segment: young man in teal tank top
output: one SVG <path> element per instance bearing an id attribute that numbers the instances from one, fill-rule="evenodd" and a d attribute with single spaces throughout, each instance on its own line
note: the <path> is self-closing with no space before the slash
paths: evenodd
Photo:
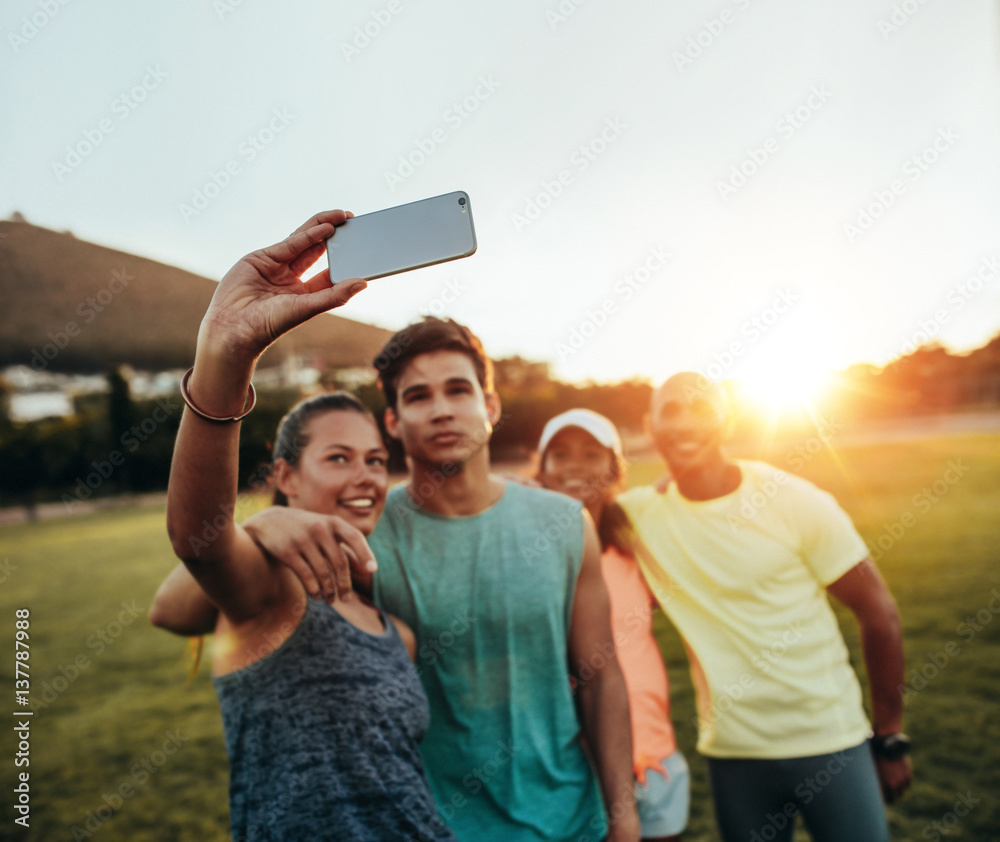
<path id="1" fill-rule="evenodd" d="M 593 527 L 578 505 L 555 494 L 508 483 L 490 473 L 488 441 L 501 412 L 489 361 L 472 332 L 450 320 L 426 319 L 398 333 L 376 361 L 387 402 L 386 430 L 403 444 L 411 469 L 407 487 L 395 489 L 372 547 L 380 566 L 373 587 L 377 602 L 413 622 L 422 650 L 416 661 L 431 702 L 431 726 L 422 746 L 439 809 L 460 838 L 519 840 L 602 838 L 604 830 L 599 790 L 578 739 L 579 729 L 565 666 L 588 677 L 578 692 L 583 728 L 593 749 L 605 805 L 614 818 L 608 838 L 638 838 L 638 824 L 631 798 L 630 731 L 624 683 L 612 649 L 608 601 L 600 571 L 599 546 Z M 469 619 L 455 628 L 456 615 Z"/>

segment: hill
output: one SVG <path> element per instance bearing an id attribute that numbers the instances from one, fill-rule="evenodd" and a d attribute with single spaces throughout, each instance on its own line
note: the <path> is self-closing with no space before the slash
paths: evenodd
<path id="1" fill-rule="evenodd" d="M 0 221 L 0 337 L 0 367 L 21 364 L 40 370 L 67 372 L 100 372 L 123 363 L 142 370 L 156 371 L 186 368 L 193 360 L 198 327 L 216 286 L 212 280 L 158 262 L 76 239 L 71 235 L 15 221 Z M 276 366 L 295 353 L 328 368 L 368 366 L 391 335 L 390 331 L 325 313 L 278 340 L 262 357 L 261 367 Z"/>

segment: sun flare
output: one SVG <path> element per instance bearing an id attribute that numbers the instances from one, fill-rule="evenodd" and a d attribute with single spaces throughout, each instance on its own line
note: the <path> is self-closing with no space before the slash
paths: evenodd
<path id="1" fill-rule="evenodd" d="M 784 414 L 791 411 L 812 410 L 822 398 L 832 384 L 832 372 L 816 367 L 808 358 L 800 361 L 785 361 L 782 366 L 757 369 L 744 373 L 738 378 L 748 399 L 760 409 L 772 415 Z"/>

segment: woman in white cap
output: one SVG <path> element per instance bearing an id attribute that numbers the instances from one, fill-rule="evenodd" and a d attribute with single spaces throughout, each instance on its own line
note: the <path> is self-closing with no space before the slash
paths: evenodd
<path id="1" fill-rule="evenodd" d="M 625 516 L 614 501 L 614 495 L 626 487 L 626 468 L 620 437 L 614 425 L 606 417 L 587 409 L 572 409 L 551 419 L 544 428 L 537 448 L 540 456 L 539 480 L 545 488 L 569 495 L 582 502 L 597 525 L 602 547 L 602 569 L 611 604 L 611 622 L 618 658 L 626 682 L 631 716 L 637 803 L 644 840 L 678 840 L 687 823 L 690 797 L 689 771 L 684 756 L 677 748 L 669 710 L 669 690 L 666 670 L 652 626 L 655 601 L 630 550 Z"/>

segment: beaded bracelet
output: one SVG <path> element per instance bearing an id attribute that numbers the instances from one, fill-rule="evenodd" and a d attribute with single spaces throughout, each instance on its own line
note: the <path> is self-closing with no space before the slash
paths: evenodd
<path id="1" fill-rule="evenodd" d="M 241 421 L 252 411 L 256 403 L 256 394 L 253 384 L 249 384 L 249 391 L 244 410 L 239 414 L 227 417 L 221 417 L 209 415 L 195 405 L 188 391 L 188 382 L 194 370 L 193 367 L 186 372 L 181 381 L 180 386 L 181 397 L 189 409 L 201 418 L 214 423 L 225 423 Z"/>

